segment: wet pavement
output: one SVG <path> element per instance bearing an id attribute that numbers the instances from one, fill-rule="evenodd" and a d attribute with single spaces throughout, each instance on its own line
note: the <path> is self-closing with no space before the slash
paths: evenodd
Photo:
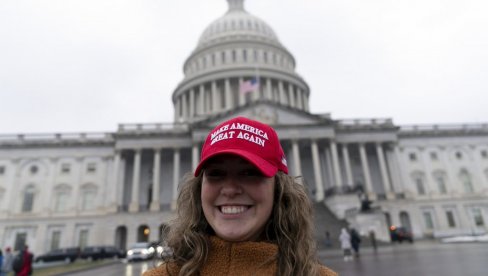
<path id="1" fill-rule="evenodd" d="M 445 244 L 434 242 L 419 242 L 412 244 L 396 244 L 379 247 L 376 253 L 370 248 L 361 249 L 360 257 L 345 263 L 339 250 L 327 251 L 327 250 L 319 252 L 319 257 L 323 263 L 343 276 L 355 275 L 368 276 L 409 276 L 413 275 L 420 276 L 488 276 L 488 243 L 466 244 Z"/>
<path id="2" fill-rule="evenodd" d="M 357 275 L 366 276 L 409 276 L 413 275 L 418 276 L 488 276 L 488 243 L 452 244 L 445 244 L 434 242 L 417 242 L 413 244 L 401 244 L 387 245 L 379 247 L 376 253 L 370 248 L 361 248 L 360 258 L 345 263 L 340 250 L 323 250 L 319 252 L 320 261 L 343 276 L 353 276 Z M 136 276 L 157 264 L 150 262 L 137 262 L 135 263 L 121 263 L 81 272 L 68 274 L 78 276 L 92 275 L 117 276 L 115 275 Z"/>

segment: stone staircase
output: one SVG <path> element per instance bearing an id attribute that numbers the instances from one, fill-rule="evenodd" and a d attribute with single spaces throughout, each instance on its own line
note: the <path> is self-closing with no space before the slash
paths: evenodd
<path id="1" fill-rule="evenodd" d="M 315 234 L 317 242 L 318 249 L 335 248 L 335 249 L 340 248 L 340 244 L 338 238 L 343 227 L 347 228 L 348 224 L 345 220 L 341 220 L 336 217 L 323 202 L 318 202 L 313 204 L 314 210 Z M 332 247 L 326 247 L 326 231 L 328 231 L 330 235 L 330 240 L 332 243 Z"/>

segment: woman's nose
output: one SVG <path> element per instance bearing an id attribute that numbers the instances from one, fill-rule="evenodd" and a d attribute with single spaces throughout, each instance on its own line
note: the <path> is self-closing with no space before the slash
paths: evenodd
<path id="1" fill-rule="evenodd" d="M 231 197 L 242 193 L 242 189 L 239 183 L 239 180 L 234 176 L 228 176 L 225 180 L 222 185 L 221 192 L 224 195 Z"/>

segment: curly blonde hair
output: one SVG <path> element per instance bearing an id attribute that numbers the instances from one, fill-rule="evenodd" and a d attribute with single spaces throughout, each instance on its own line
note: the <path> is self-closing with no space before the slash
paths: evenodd
<path id="1" fill-rule="evenodd" d="M 275 189 L 273 210 L 265 229 L 265 239 L 278 245 L 277 268 L 277 275 L 319 275 L 318 261 L 316 254 L 315 240 L 313 236 L 313 209 L 304 186 L 298 183 L 294 177 L 278 172 L 275 177 Z M 184 182 L 181 186 L 177 202 L 177 216 L 171 225 L 169 233 L 166 239 L 169 246 L 173 248 L 173 255 L 164 259 L 169 264 L 180 266 L 179 275 L 198 275 L 205 262 L 209 247 L 208 236 L 214 234 L 203 213 L 201 199 L 201 186 L 203 177 L 202 173 L 196 177 L 190 174 L 186 174 Z"/>

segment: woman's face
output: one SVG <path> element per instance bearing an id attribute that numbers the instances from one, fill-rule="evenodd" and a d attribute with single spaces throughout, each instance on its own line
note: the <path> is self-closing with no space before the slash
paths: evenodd
<path id="1" fill-rule="evenodd" d="M 254 241 L 259 239 L 272 212 L 273 205 L 275 178 L 270 178 L 263 176 L 261 172 L 249 162 L 239 157 L 230 155 L 222 155 L 209 160 L 205 167 L 203 175 L 201 194 L 201 198 L 204 215 L 217 236 L 225 240 L 232 241 Z"/>

